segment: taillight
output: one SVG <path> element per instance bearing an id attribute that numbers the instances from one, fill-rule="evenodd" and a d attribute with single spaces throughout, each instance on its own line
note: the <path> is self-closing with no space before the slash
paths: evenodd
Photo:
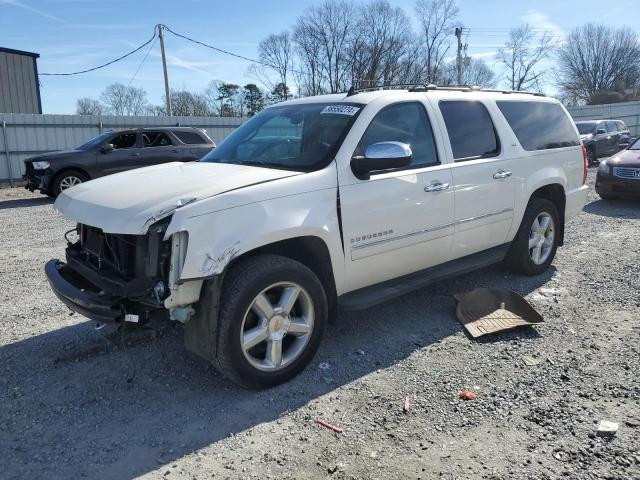
<path id="1" fill-rule="evenodd" d="M 586 182 L 588 171 L 588 160 L 587 151 L 583 143 L 582 147 L 583 161 L 584 168 L 583 171 L 583 179 L 582 184 L 583 186 Z"/>

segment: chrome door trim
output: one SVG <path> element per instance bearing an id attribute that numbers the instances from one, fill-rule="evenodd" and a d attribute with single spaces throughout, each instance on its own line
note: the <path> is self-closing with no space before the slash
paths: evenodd
<path id="1" fill-rule="evenodd" d="M 506 208 L 501 210 L 460 220 L 456 222 L 452 222 L 411 232 L 404 234 L 385 238 L 365 243 L 358 244 L 350 246 L 352 250 L 358 250 L 382 244 L 415 236 L 429 233 L 451 227 L 456 225 L 470 222 L 514 211 L 514 208 Z"/>
<path id="2" fill-rule="evenodd" d="M 400 235 L 395 236 L 373 241 L 371 242 L 352 245 L 352 250 L 357 250 L 386 243 L 393 241 L 411 237 L 414 236 L 428 233 L 454 226 L 455 222 L 444 224 L 419 230 Z"/>
<path id="3" fill-rule="evenodd" d="M 506 208 L 501 210 L 484 214 L 460 220 L 455 223 L 460 224 L 461 224 L 482 219 L 493 216 L 498 215 L 505 213 L 512 212 L 514 208 Z"/>

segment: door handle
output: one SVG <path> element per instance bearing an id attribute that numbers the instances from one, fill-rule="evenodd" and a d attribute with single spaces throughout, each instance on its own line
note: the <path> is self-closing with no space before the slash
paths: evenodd
<path id="1" fill-rule="evenodd" d="M 129 156 L 139 156 L 142 154 L 138 153 L 129 153 Z"/>
<path id="2" fill-rule="evenodd" d="M 449 188 L 449 184 L 447 183 L 433 183 L 424 187 L 424 191 L 428 193 L 431 192 L 436 192 L 445 190 Z"/>
<path id="3" fill-rule="evenodd" d="M 493 178 L 496 179 L 502 179 L 510 177 L 512 174 L 513 173 L 509 171 L 505 171 L 501 170 L 493 174 Z"/>

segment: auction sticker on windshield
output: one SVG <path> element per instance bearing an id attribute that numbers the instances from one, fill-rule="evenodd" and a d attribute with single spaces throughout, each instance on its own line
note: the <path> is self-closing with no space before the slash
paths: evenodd
<path id="1" fill-rule="evenodd" d="M 358 112 L 360 108 L 358 107 L 346 105 L 328 105 L 319 113 L 324 114 L 336 114 L 352 116 Z"/>

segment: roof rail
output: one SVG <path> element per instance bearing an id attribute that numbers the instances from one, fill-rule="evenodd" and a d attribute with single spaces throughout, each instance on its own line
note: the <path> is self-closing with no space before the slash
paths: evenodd
<path id="1" fill-rule="evenodd" d="M 404 84 L 393 84 L 360 88 L 352 86 L 347 93 L 347 97 L 352 96 L 358 93 L 389 89 L 406 89 L 410 92 L 423 92 L 439 90 L 444 91 L 481 92 L 489 92 L 507 94 L 526 94 L 544 97 L 544 94 L 538 92 L 518 91 L 512 90 L 490 89 L 481 88 L 478 86 L 463 85 L 449 86 L 441 86 L 433 84 Z"/>

